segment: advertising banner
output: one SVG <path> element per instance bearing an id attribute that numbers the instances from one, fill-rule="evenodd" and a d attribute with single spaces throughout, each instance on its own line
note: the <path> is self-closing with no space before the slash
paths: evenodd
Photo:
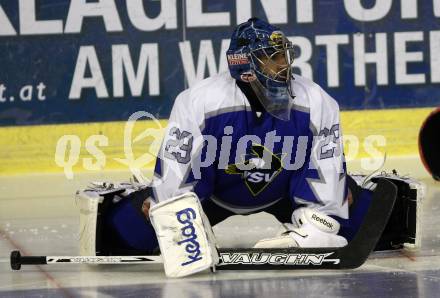
<path id="1" fill-rule="evenodd" d="M 338 101 L 343 110 L 422 107 L 439 105 L 440 100 L 440 0 L 382 0 L 378 1 L 344 0 L 333 1 L 323 0 L 246 0 L 224 1 L 202 0 L 125 0 L 68 1 L 52 0 L 0 0 L 0 126 L 94 122 L 126 120 L 135 111 L 143 110 L 163 119 L 168 117 L 175 98 L 180 92 L 206 77 L 227 70 L 225 51 L 228 47 L 230 34 L 235 26 L 253 16 L 260 17 L 281 28 L 296 46 L 295 72 L 313 79 Z"/>

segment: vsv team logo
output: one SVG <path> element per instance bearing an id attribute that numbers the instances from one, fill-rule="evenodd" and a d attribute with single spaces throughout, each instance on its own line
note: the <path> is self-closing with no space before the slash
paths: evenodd
<path id="1" fill-rule="evenodd" d="M 252 144 L 250 152 L 242 157 L 242 163 L 229 165 L 225 170 L 226 174 L 241 175 L 247 187 L 254 197 L 256 196 L 264 190 L 275 178 L 282 170 L 282 164 L 283 154 L 274 154 L 262 145 L 258 144 Z"/>

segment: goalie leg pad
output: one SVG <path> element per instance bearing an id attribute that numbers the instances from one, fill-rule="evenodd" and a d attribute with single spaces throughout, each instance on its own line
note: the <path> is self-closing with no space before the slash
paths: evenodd
<path id="1" fill-rule="evenodd" d="M 97 192 L 85 190 L 86 191 L 77 191 L 75 199 L 80 212 L 80 228 L 79 241 L 80 255 L 85 256 L 95 256 L 97 249 L 97 235 L 98 209 L 99 204 L 103 201 L 104 198 L 100 196 Z"/>
<path id="2" fill-rule="evenodd" d="M 344 229 L 343 232 L 351 235 L 346 238 L 351 238 L 362 221 L 363 217 L 367 211 L 371 198 L 376 186 L 375 181 L 380 178 L 386 179 L 395 184 L 398 190 L 396 201 L 392 213 L 377 245 L 375 250 L 387 250 L 404 248 L 416 248 L 420 247 L 420 241 L 421 237 L 420 224 L 422 200 L 425 194 L 425 188 L 423 184 L 411 178 L 398 176 L 395 171 L 391 174 L 383 173 L 374 177 L 370 180 L 364 181 L 364 176 L 358 175 L 352 177 L 351 182 L 350 188 L 353 194 L 354 201 L 350 209 L 350 219 L 351 225 L 350 229 Z"/>
<path id="3" fill-rule="evenodd" d="M 394 208 L 387 225 L 376 248 L 377 250 L 398 249 L 403 248 L 416 249 L 420 247 L 421 235 L 420 223 L 422 202 L 425 195 L 425 186 L 419 182 L 411 178 L 398 176 L 395 172 L 394 174 L 386 174 L 378 176 L 378 177 L 386 179 L 394 183 L 398 188 L 398 192 Z M 375 181 L 376 177 L 371 180 Z"/>
<path id="4" fill-rule="evenodd" d="M 132 185 L 128 184 L 121 185 L 107 184 L 99 184 L 94 183 L 89 188 L 77 192 L 75 199 L 80 212 L 80 255 L 86 256 L 117 255 L 142 255 L 154 253 L 157 250 L 158 246 L 153 228 L 141 210 L 142 202 L 148 197 L 149 189 L 145 188 L 136 188 Z"/>
<path id="5" fill-rule="evenodd" d="M 219 258 L 215 243 L 215 239 L 210 225 L 204 213 L 197 195 L 193 193 L 187 193 L 159 203 L 153 206 L 150 210 L 150 219 L 155 229 L 164 263 L 165 272 L 168 277 L 182 277 L 202 271 L 211 267 L 218 263 Z"/>

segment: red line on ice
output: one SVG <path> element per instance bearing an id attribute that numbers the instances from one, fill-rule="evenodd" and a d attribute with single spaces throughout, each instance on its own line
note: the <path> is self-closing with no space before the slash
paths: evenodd
<path id="1" fill-rule="evenodd" d="M 35 265 L 40 272 L 41 273 L 51 282 L 54 286 L 62 291 L 65 297 L 74 297 L 64 288 L 63 288 L 61 284 L 50 274 L 46 271 L 40 266 L 39 265 Z M 25 255 L 29 255 L 29 253 L 8 235 L 7 232 L 0 228 L 0 235 L 9 242 L 11 246 L 18 250 Z"/>

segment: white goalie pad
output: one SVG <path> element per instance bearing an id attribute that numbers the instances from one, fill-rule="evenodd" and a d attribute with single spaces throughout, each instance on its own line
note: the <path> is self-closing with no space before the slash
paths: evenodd
<path id="1" fill-rule="evenodd" d="M 99 218 L 99 206 L 104 200 L 104 196 L 114 194 L 113 198 L 113 202 L 116 202 L 131 193 L 139 190 L 147 186 L 134 182 L 114 183 L 106 182 L 91 182 L 86 189 L 77 191 L 75 198 L 76 204 L 79 209 L 80 216 L 79 217 L 80 224 L 79 233 L 79 245 L 80 255 L 85 256 L 95 256 L 97 253 L 97 229 Z"/>
<path id="2" fill-rule="evenodd" d="M 80 221 L 79 240 L 80 244 L 79 247 L 80 251 L 80 255 L 85 256 L 96 256 L 96 232 L 98 212 L 98 206 L 102 202 L 104 198 L 95 191 L 89 190 L 85 190 L 83 191 L 77 191 L 75 199 L 77 205 L 79 209 L 80 215 L 79 219 Z"/>
<path id="3" fill-rule="evenodd" d="M 219 258 L 215 243 L 215 238 L 208 220 L 205 215 L 197 195 L 193 193 L 187 193 L 159 203 L 153 206 L 150 210 L 150 220 L 155 230 L 164 262 L 164 266 L 165 272 L 168 277 L 182 277 L 202 271 L 218 264 Z"/>

